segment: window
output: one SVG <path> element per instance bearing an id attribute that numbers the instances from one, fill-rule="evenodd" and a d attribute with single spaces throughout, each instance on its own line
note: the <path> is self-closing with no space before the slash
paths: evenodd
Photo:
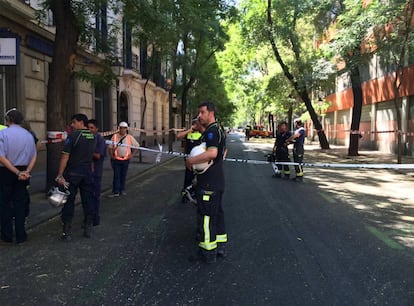
<path id="1" fill-rule="evenodd" d="M 101 4 L 96 15 L 96 45 L 95 47 L 97 52 L 107 52 L 108 50 L 108 35 L 107 14 L 107 8 L 105 4 Z"/>
<path id="2" fill-rule="evenodd" d="M 7 110 L 13 107 L 17 107 L 17 89 L 16 66 L 0 66 L 0 114 L 4 115 Z"/>
<path id="3" fill-rule="evenodd" d="M 131 26 L 126 22 L 124 22 L 123 25 L 123 61 L 126 68 L 131 69 L 133 68 L 132 63 L 133 62 L 132 57 L 132 41 Z"/>

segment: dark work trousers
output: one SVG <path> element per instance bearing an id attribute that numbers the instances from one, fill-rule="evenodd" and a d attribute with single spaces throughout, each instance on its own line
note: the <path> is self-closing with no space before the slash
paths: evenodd
<path id="1" fill-rule="evenodd" d="M 8 242 L 13 242 L 13 216 L 14 218 L 14 225 L 16 241 L 18 244 L 27 240 L 27 234 L 25 228 L 25 220 L 27 208 L 27 200 L 28 195 L 27 190 L 28 181 L 18 180 L 17 175 L 4 167 L 0 167 L 0 200 L 1 240 Z M 25 170 L 28 166 L 17 166 L 16 168 L 21 171 Z"/>
<path id="2" fill-rule="evenodd" d="M 198 246 L 203 251 L 216 252 L 219 243 L 224 244 L 227 242 L 227 236 L 225 227 L 224 212 L 222 206 L 222 201 L 223 191 L 210 191 L 202 190 L 197 188 L 196 194 L 197 198 L 197 239 L 199 242 Z"/>
<path id="3" fill-rule="evenodd" d="M 125 191 L 126 189 L 126 180 L 129 163 L 129 160 L 122 160 L 112 159 L 111 161 L 114 174 L 113 177 L 113 187 L 112 192 L 115 193 L 120 193 Z"/>
<path id="4" fill-rule="evenodd" d="M 295 163 L 303 163 L 304 148 L 294 148 L 293 151 L 293 158 Z M 303 177 L 303 166 L 301 165 L 295 165 L 295 170 L 297 178 L 298 177 Z"/>
<path id="5" fill-rule="evenodd" d="M 276 150 L 276 161 L 279 162 L 290 162 L 289 154 L 288 149 L 287 147 L 277 147 Z M 277 164 L 277 167 L 280 173 L 288 174 L 290 173 L 289 166 L 290 165 L 283 165 Z M 283 168 L 283 172 L 282 170 Z"/>
<path id="6" fill-rule="evenodd" d="M 99 225 L 100 223 L 100 206 L 101 190 L 102 176 L 100 175 L 95 175 L 94 173 L 93 177 L 94 183 L 94 190 L 93 195 L 94 199 L 93 203 L 94 213 L 93 225 Z"/>
<path id="7" fill-rule="evenodd" d="M 192 180 L 193 182 L 194 176 L 195 176 L 193 171 L 186 168 L 185 169 L 184 183 L 183 188 L 184 189 L 189 186 L 192 185 Z"/>
<path id="8" fill-rule="evenodd" d="M 90 167 L 81 167 L 64 173 L 64 177 L 67 182 L 69 182 L 69 190 L 70 194 L 68 197 L 67 201 L 62 209 L 61 218 L 63 223 L 71 223 L 74 215 L 75 204 L 75 200 L 78 189 L 79 189 L 80 193 L 84 216 L 85 218 L 89 216 L 93 218 L 94 214 L 94 209 L 93 205 L 94 197 L 94 182 L 92 174 Z"/>

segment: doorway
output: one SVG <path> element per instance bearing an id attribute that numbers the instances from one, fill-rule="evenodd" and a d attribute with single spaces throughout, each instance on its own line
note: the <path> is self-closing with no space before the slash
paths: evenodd
<path id="1" fill-rule="evenodd" d="M 128 112 L 128 99 L 127 95 L 123 92 L 122 91 L 119 97 L 117 113 L 118 114 L 117 119 L 118 117 L 118 124 L 122 121 L 129 123 Z"/>

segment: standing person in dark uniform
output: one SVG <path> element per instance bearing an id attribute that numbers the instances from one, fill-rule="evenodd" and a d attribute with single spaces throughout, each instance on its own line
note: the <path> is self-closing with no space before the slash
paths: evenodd
<path id="1" fill-rule="evenodd" d="M 201 126 L 199 122 L 198 117 L 194 117 L 192 121 L 192 125 L 190 129 L 182 131 L 177 134 L 177 139 L 183 139 L 185 136 L 185 142 L 184 153 L 188 155 L 195 146 L 200 144 L 200 140 L 202 135 L 200 131 L 201 131 Z M 193 198 L 194 192 L 192 186 L 195 175 L 192 169 L 185 168 L 185 173 L 184 182 L 181 194 L 182 194 L 182 200 L 183 204 L 186 200 L 195 201 L 194 196 Z"/>
<path id="2" fill-rule="evenodd" d="M 1 221 L 1 240 L 8 243 L 13 242 L 13 216 L 14 218 L 15 236 L 17 244 L 27 241 L 27 234 L 25 228 L 25 223 L 27 204 L 27 186 L 31 177 L 30 173 L 33 168 L 36 161 L 37 153 L 33 137 L 28 131 L 20 126 L 23 119 L 23 115 L 15 109 L 7 111 L 5 116 L 5 120 L 9 128 L 3 129 L 0 133 L 0 199 Z"/>
<path id="3" fill-rule="evenodd" d="M 249 125 L 248 124 L 245 128 L 245 140 L 248 141 L 250 137 L 251 126 Z"/>
<path id="4" fill-rule="evenodd" d="M 274 143 L 273 152 L 275 153 L 276 161 L 279 162 L 290 162 L 289 156 L 289 152 L 288 147 L 286 141 L 292 136 L 291 132 L 287 130 L 287 123 L 283 121 L 280 124 L 276 134 L 275 145 Z M 289 165 L 283 165 L 277 164 L 278 171 L 274 175 L 274 177 L 282 178 L 283 177 L 289 179 L 290 175 Z"/>
<path id="5" fill-rule="evenodd" d="M 88 128 L 94 135 L 96 139 L 96 146 L 95 151 L 93 155 L 93 168 L 94 190 L 94 209 L 95 211 L 94 216 L 93 225 L 96 226 L 100 224 L 100 209 L 101 187 L 103 171 L 103 165 L 106 154 L 106 148 L 105 139 L 98 132 L 97 120 L 91 118 L 88 122 Z"/>
<path id="6" fill-rule="evenodd" d="M 38 139 L 36 134 L 35 133 L 31 128 L 31 126 L 29 122 L 24 120 L 23 121 L 20 125 L 22 127 L 26 129 L 33 137 L 34 142 L 35 142 L 37 152 L 39 150 L 38 143 L 39 139 Z M 26 210 L 26 214 L 25 212 L 26 217 L 29 217 L 30 213 L 30 195 L 29 191 L 30 187 L 30 183 L 28 181 L 28 185 L 26 187 L 26 193 L 27 201 Z"/>
<path id="7" fill-rule="evenodd" d="M 293 135 L 288 139 L 286 143 L 288 144 L 292 142 L 294 143 L 293 152 L 293 158 L 295 163 L 303 163 L 304 150 L 305 134 L 305 130 L 303 126 L 303 124 L 301 120 L 296 120 L 295 123 L 295 130 Z M 295 165 L 295 167 L 296 177 L 292 178 L 292 180 L 298 181 L 302 181 L 303 179 L 303 166 L 301 165 Z"/>
<path id="8" fill-rule="evenodd" d="M 72 238 L 72 223 L 74 215 L 75 203 L 75 199 L 78 189 L 80 190 L 81 200 L 83 208 L 84 218 L 84 236 L 90 239 L 91 235 L 94 215 L 94 209 L 93 205 L 94 199 L 94 182 L 92 174 L 92 161 L 96 146 L 96 140 L 94 136 L 87 127 L 88 123 L 88 119 L 86 115 L 82 114 L 74 114 L 71 119 L 71 126 L 74 131 L 70 134 L 66 140 L 62 153 L 56 182 L 69 190 L 70 194 L 61 212 L 61 217 L 63 224 L 63 231 L 61 236 L 61 240 L 69 242 Z"/>
<path id="9" fill-rule="evenodd" d="M 225 138 L 222 131 L 216 121 L 214 104 L 210 102 L 205 102 L 199 105 L 199 111 L 198 115 L 200 123 L 205 129 L 200 142 L 205 142 L 207 150 L 199 155 L 187 158 L 186 163 L 187 168 L 191 169 L 193 165 L 202 163 L 209 162 L 210 166 L 202 173 L 197 175 L 196 195 L 197 201 L 197 234 L 199 253 L 204 261 L 208 263 L 215 263 L 217 256 L 225 257 L 226 253 L 225 246 L 227 242 L 227 236 L 225 227 L 224 216 L 222 205 L 222 198 L 224 191 L 224 181 L 223 158 L 225 147 Z"/>

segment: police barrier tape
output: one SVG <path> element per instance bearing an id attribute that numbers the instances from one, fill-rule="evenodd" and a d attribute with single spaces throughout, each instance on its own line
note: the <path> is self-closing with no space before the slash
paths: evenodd
<path id="1" fill-rule="evenodd" d="M 44 144 L 57 143 L 63 142 L 66 140 L 63 138 L 60 138 L 56 139 L 50 139 L 38 141 L 42 144 Z M 181 128 L 183 129 L 174 128 L 173 129 L 167 130 L 151 130 L 151 132 L 155 133 L 162 132 L 168 132 L 169 134 L 169 131 L 178 132 L 186 130 L 187 129 Z M 113 130 L 111 131 L 99 132 L 100 135 L 104 137 L 106 136 L 110 136 L 120 131 L 118 130 Z M 147 130 L 136 128 L 128 128 L 128 130 L 130 130 L 142 132 L 150 132 Z M 64 133 L 63 131 L 62 134 Z"/>
<path id="2" fill-rule="evenodd" d="M 360 135 L 381 134 L 392 134 L 390 133 L 405 135 L 409 137 L 414 136 L 414 132 L 404 132 L 400 130 L 392 130 L 372 131 L 348 130 L 350 129 L 342 130 L 323 130 L 325 129 L 317 130 L 315 129 L 316 132 L 322 131 L 326 133 L 332 133 L 337 132 L 335 133 L 341 132 Z M 133 131 L 148 133 L 169 133 L 170 131 L 177 132 L 184 131 L 186 128 L 174 128 L 166 130 L 147 130 L 139 128 L 129 127 L 128 130 Z M 43 144 L 58 143 L 64 141 L 64 139 L 50 139 L 46 140 L 39 141 Z M 116 130 L 107 131 L 103 132 L 99 132 L 100 135 L 104 136 L 110 136 L 120 131 L 118 129 Z"/>
<path id="3" fill-rule="evenodd" d="M 329 130 L 322 129 L 320 130 L 314 129 L 314 131 L 318 132 L 322 131 L 326 133 L 349 133 L 355 135 L 362 135 L 381 134 L 399 134 L 409 136 L 409 137 L 414 136 L 414 132 L 404 132 L 400 130 L 385 130 L 373 131 L 367 130 L 369 131 L 359 130 L 351 130 L 347 129 L 343 130 L 333 130 L 327 129 Z"/>
<path id="4" fill-rule="evenodd" d="M 371 169 L 414 169 L 414 164 L 351 164 L 329 163 L 307 163 L 285 162 L 273 162 L 258 160 L 241 159 L 231 158 L 225 158 L 224 161 L 235 162 L 253 164 L 268 164 L 291 165 L 291 166 L 300 165 L 305 167 L 322 168 L 348 168 Z M 184 153 L 179 152 L 169 151 L 162 151 L 162 145 L 158 145 L 160 150 L 134 146 L 125 144 L 120 144 L 106 139 L 105 143 L 108 145 L 113 145 L 129 147 L 140 150 L 145 151 L 156 153 L 158 154 L 156 159 L 156 163 L 160 161 L 160 154 L 164 154 L 168 155 L 185 157 L 189 155 Z"/>

